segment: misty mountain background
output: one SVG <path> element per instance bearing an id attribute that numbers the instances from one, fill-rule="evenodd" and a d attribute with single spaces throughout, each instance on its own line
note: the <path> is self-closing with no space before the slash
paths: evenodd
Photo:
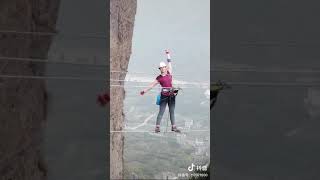
<path id="1" fill-rule="evenodd" d="M 142 72 L 157 75 L 159 70 L 157 68 L 161 61 L 167 61 L 163 50 L 168 49 L 172 51 L 173 69 L 175 74 L 184 75 L 178 78 L 181 80 L 191 80 L 209 82 L 210 72 L 209 73 L 210 61 L 210 0 L 195 1 L 189 0 L 176 0 L 172 1 L 168 0 L 161 1 L 151 0 L 139 0 L 135 23 L 131 58 L 129 64 L 129 74 L 136 72 Z"/>
<path id="2" fill-rule="evenodd" d="M 126 129 L 125 140 L 124 158 L 125 178 L 150 179 L 162 179 L 178 177 L 182 173 L 188 173 L 187 169 L 192 163 L 203 166 L 210 162 L 210 120 L 209 101 L 210 63 L 210 0 L 199 1 L 185 0 L 166 0 L 162 1 L 138 0 L 138 4 L 133 37 L 132 53 L 126 78 L 130 82 L 125 82 L 126 95 L 124 104 Z M 161 123 L 161 131 L 158 135 L 154 133 L 155 123 L 159 107 L 155 104 L 156 96 L 159 92 L 159 87 L 155 88 L 142 97 L 139 92 L 143 89 L 135 86 L 148 86 L 159 74 L 158 66 L 161 60 L 166 62 L 165 49 L 169 49 L 171 53 L 173 69 L 174 84 L 182 88 L 177 97 L 175 113 L 177 126 L 182 130 L 183 134 L 170 133 L 171 127 L 168 119 L 167 108 Z M 188 132 L 192 130 L 208 130 L 200 132 Z M 144 131 L 142 132 L 131 132 L 133 131 Z"/>

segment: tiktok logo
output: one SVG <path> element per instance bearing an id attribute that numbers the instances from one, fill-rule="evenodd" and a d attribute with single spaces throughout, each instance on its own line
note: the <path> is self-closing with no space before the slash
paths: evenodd
<path id="1" fill-rule="evenodd" d="M 191 166 L 188 167 L 188 171 L 191 171 L 189 172 L 194 171 L 194 169 L 195 167 L 195 170 L 200 171 L 207 171 L 207 166 L 196 165 L 192 163 Z"/>
<path id="2" fill-rule="evenodd" d="M 193 171 L 193 169 L 195 166 L 192 162 L 192 165 L 188 167 L 188 171 Z"/>

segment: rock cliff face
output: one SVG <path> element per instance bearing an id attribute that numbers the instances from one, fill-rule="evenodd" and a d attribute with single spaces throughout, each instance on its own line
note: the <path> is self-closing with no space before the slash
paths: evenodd
<path id="1" fill-rule="evenodd" d="M 39 79 L 5 78 L 0 76 L 0 177 L 1 180 L 38 180 L 46 179 L 47 169 L 42 153 L 42 145 L 43 134 L 46 116 L 46 92 L 44 80 Z M 2 0 L 0 3 L 0 31 L 8 30 L 12 31 L 45 32 L 54 32 L 59 4 L 59 0 L 49 0 L 45 1 L 35 0 L 27 0 L 23 1 L 17 0 Z M 37 36 L 28 34 L 6 33 L 0 32 L 0 56 L 5 57 L 38 58 L 46 58 L 47 54 L 52 38 L 51 36 Z M 0 74 L 13 75 L 26 75 L 31 76 L 44 74 L 44 63 L 24 62 L 14 61 L 6 59 L 0 59 Z"/>
<path id="2" fill-rule="evenodd" d="M 127 71 L 129 60 L 131 54 L 132 36 L 133 34 L 134 20 L 136 12 L 137 2 L 136 0 L 111 0 L 110 3 L 110 68 L 111 71 Z M 119 131 L 123 130 L 123 123 L 124 119 L 123 108 L 123 102 L 125 94 L 124 90 L 121 86 L 124 82 L 112 82 L 111 85 L 121 85 L 119 86 L 111 86 L 110 91 L 111 100 L 110 101 L 111 106 L 110 113 L 111 111 L 110 128 L 111 131 Z M 111 179 L 122 179 L 123 175 L 123 150 L 124 138 L 123 133 L 115 132 L 110 134 L 110 173 Z M 111 79 L 120 80 L 125 79 L 126 73 L 116 73 L 111 73 Z"/>

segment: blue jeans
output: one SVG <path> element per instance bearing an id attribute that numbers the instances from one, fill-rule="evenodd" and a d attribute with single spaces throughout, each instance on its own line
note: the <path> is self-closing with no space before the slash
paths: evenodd
<path id="1" fill-rule="evenodd" d="M 169 107 L 170 120 L 172 125 L 175 125 L 175 118 L 174 114 L 175 104 L 175 96 L 167 96 L 161 95 L 159 108 L 159 112 L 157 118 L 156 125 L 160 125 L 160 123 L 161 121 L 166 108 L 167 103 Z"/>

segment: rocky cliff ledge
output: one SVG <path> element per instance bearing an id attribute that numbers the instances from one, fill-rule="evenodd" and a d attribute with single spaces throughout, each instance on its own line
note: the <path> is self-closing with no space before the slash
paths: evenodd
<path id="1" fill-rule="evenodd" d="M 126 72 L 128 66 L 129 60 L 131 53 L 132 39 L 134 23 L 135 13 L 136 15 L 137 1 L 135 0 L 111 0 L 110 3 L 110 61 L 110 71 L 121 71 Z M 111 133 L 110 138 L 110 173 L 111 179 L 123 179 L 123 153 L 124 137 L 123 133 Z M 117 86 L 112 86 L 110 89 L 110 97 L 111 95 L 110 103 L 111 107 L 110 111 L 111 115 L 110 124 L 110 131 L 119 131 L 123 130 L 124 119 L 123 108 L 123 102 L 125 94 L 123 87 Z M 110 78 L 116 80 L 123 80 L 127 73 L 120 73 L 116 72 L 111 74 Z M 113 82 L 110 84 L 117 85 L 123 85 L 123 82 Z"/>

